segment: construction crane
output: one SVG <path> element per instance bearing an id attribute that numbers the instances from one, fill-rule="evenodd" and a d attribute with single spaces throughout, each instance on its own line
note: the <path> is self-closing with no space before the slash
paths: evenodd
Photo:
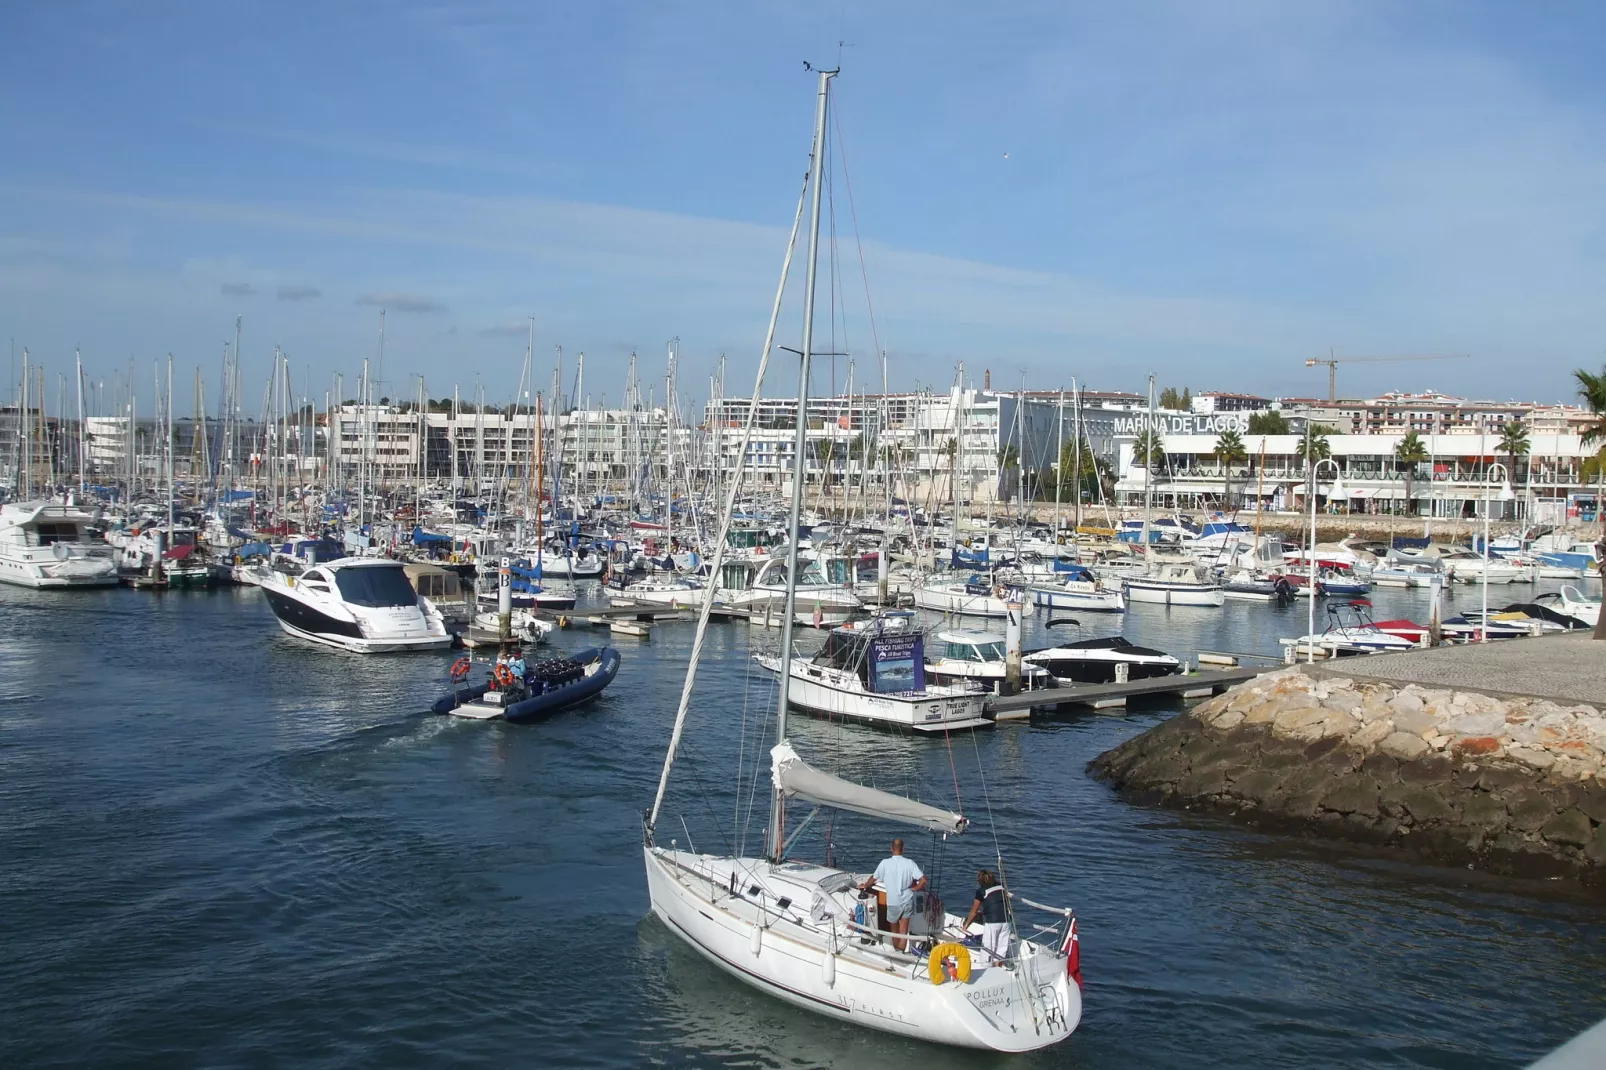
<path id="1" fill-rule="evenodd" d="M 1469 354 L 1412 355 L 1338 358 L 1330 351 L 1330 358 L 1310 358 L 1305 361 L 1305 367 L 1326 366 L 1329 372 L 1329 386 L 1328 399 L 1330 403 L 1336 402 L 1336 370 L 1339 364 L 1364 363 L 1382 363 L 1458 359 L 1468 359 Z"/>

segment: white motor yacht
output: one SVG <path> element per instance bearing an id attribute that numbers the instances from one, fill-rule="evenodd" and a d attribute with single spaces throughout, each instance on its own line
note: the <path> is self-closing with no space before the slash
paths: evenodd
<path id="1" fill-rule="evenodd" d="M 1212 580 L 1203 566 L 1191 561 L 1157 562 L 1153 571 L 1140 576 L 1132 576 L 1125 579 L 1124 588 L 1128 603 L 1146 602 L 1174 606 L 1219 607 L 1225 604 L 1225 596 L 1221 584 Z"/>
<path id="2" fill-rule="evenodd" d="M 1482 554 L 1465 548 L 1457 547 L 1441 552 L 1441 558 L 1450 577 L 1456 582 L 1466 584 L 1482 584 L 1487 576 L 1488 585 L 1504 585 L 1532 578 L 1533 570 L 1493 555 L 1486 560 Z"/>
<path id="3" fill-rule="evenodd" d="M 1159 650 L 1137 646 L 1119 635 L 1075 641 L 1027 653 L 1022 662 L 1045 670 L 1058 680 L 1073 683 L 1113 683 L 1124 673 L 1126 679 L 1133 680 L 1177 674 L 1183 670 L 1178 658 Z"/>
<path id="4" fill-rule="evenodd" d="M 1001 691 L 1007 672 L 1005 637 L 982 631 L 962 630 L 945 630 L 932 635 L 924 653 L 927 678 L 945 684 L 978 683 L 993 692 Z M 1053 686 L 1053 679 L 1045 668 L 1022 661 L 1019 683 L 1024 691 Z"/>
<path id="5" fill-rule="evenodd" d="M 261 587 L 284 632 L 309 641 L 358 653 L 441 649 L 453 643 L 440 613 L 411 587 L 402 562 L 377 558 L 345 558 L 312 567 L 297 577 L 275 572 Z"/>
<path id="6" fill-rule="evenodd" d="M 861 613 L 864 603 L 852 589 L 851 570 L 846 559 L 833 559 L 800 561 L 798 581 L 796 585 L 795 612 L 800 619 L 811 620 L 817 609 L 821 623 L 838 623 Z M 778 556 L 764 561 L 747 589 L 719 592 L 732 607 L 759 613 L 784 610 L 787 597 L 787 560 Z"/>
<path id="7" fill-rule="evenodd" d="M 31 588 L 53 588 L 115 586 L 119 581 L 112 547 L 90 539 L 86 530 L 97 518 L 96 514 L 75 505 L 35 501 L 0 505 L 0 582 Z"/>
<path id="8" fill-rule="evenodd" d="M 615 606 L 627 606 L 632 604 L 643 603 L 675 607 L 700 605 L 709 592 L 699 581 L 686 577 L 680 577 L 666 574 L 654 576 L 622 586 L 607 586 L 611 604 Z"/>

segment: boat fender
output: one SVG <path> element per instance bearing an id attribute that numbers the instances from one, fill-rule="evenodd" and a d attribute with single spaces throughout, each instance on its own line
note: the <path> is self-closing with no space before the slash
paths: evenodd
<path id="1" fill-rule="evenodd" d="M 822 962 L 822 979 L 827 988 L 834 987 L 836 976 L 836 959 L 833 953 L 828 952 Z"/>
<path id="2" fill-rule="evenodd" d="M 928 973 L 933 984 L 940 985 L 948 981 L 956 981 L 960 983 L 968 983 L 971 975 L 971 960 L 969 951 L 964 945 L 952 942 L 944 942 L 933 948 L 928 959 Z"/>
<path id="3" fill-rule="evenodd" d="M 754 957 L 758 957 L 761 953 L 762 949 L 762 939 L 763 927 L 755 923 L 751 931 L 750 942 L 750 952 Z"/>

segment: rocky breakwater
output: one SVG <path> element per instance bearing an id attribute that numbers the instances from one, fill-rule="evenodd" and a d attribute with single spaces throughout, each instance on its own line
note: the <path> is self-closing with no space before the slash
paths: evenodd
<path id="1" fill-rule="evenodd" d="M 1567 875 L 1606 885 L 1606 718 L 1593 706 L 1564 706 L 1551 701 L 1310 676 L 1294 668 L 1271 673 L 1217 696 L 1097 757 L 1088 769 L 1138 800 L 1226 813 L 1263 829 L 1301 831 L 1405 849 L 1420 857 L 1523 876 Z"/>

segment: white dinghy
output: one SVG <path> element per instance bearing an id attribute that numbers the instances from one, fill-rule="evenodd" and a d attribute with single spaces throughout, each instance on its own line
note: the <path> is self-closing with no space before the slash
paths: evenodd
<path id="1" fill-rule="evenodd" d="M 777 742 L 770 752 L 771 808 L 765 854 L 720 856 L 658 845 L 656 835 L 675 758 L 681 743 L 712 606 L 703 604 L 660 780 L 644 829 L 644 861 L 652 910 L 665 926 L 713 964 L 741 981 L 803 1009 L 883 1031 L 931 1042 L 1004 1052 L 1036 1051 L 1067 1038 L 1080 1022 L 1081 1004 L 1076 920 L 1070 910 L 1043 907 L 1012 894 L 1004 964 L 995 966 L 987 955 L 972 957 L 962 940 L 961 918 L 943 911 L 935 896 L 926 893 L 916 902 L 904 951 L 883 941 L 872 912 L 855 896 L 866 875 L 789 858 L 785 808 L 791 800 L 948 835 L 964 832 L 969 820 L 957 812 L 860 785 L 816 769 L 799 756 L 786 735 L 790 666 L 784 663 L 778 679 Z M 801 354 L 800 411 L 806 411 L 828 86 L 834 71 L 820 72 L 816 130 L 807 195 L 812 194 L 811 231 Z M 797 536 L 803 481 L 795 480 L 791 497 L 788 583 L 781 649 L 788 664 L 795 620 Z M 738 457 L 747 455 L 781 302 L 778 292 Z M 1047 943 L 1021 936 L 1013 915 L 1021 907 L 1045 911 L 1053 921 Z M 718 576 L 742 481 L 740 469 L 731 482 L 711 570 Z M 799 457 L 806 423 L 798 421 Z"/>

